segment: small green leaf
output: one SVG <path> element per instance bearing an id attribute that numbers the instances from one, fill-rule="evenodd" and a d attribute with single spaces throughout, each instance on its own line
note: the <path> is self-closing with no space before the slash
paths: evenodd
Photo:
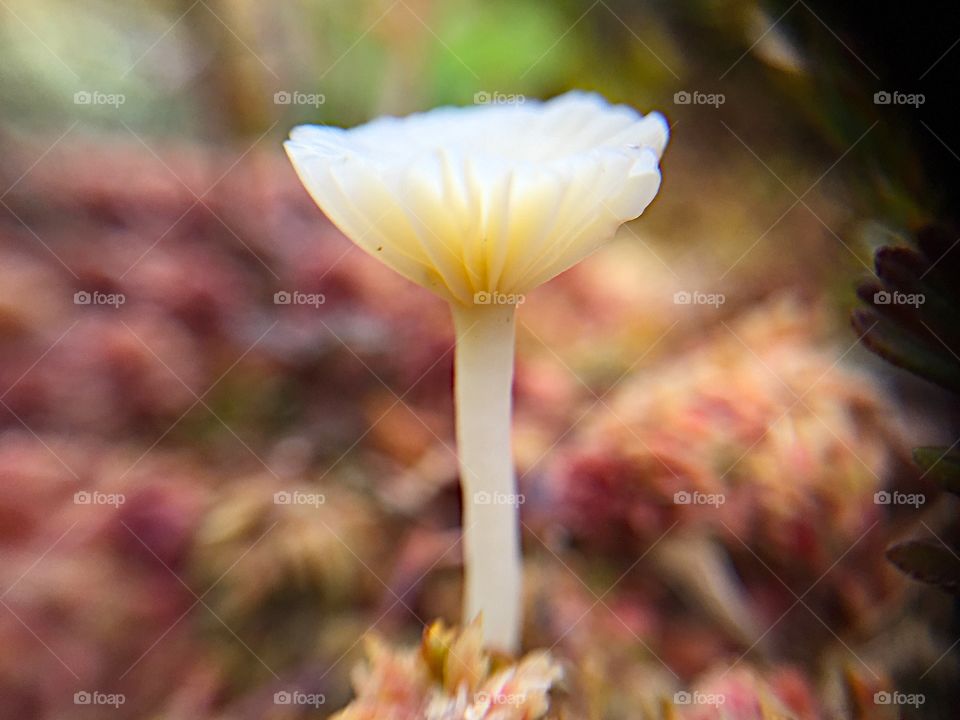
<path id="1" fill-rule="evenodd" d="M 943 346 L 935 347 L 936 338 L 921 339 L 904 330 L 892 320 L 886 319 L 869 310 L 859 309 L 854 311 L 852 321 L 855 329 L 860 333 L 863 344 L 875 353 L 889 362 L 913 373 L 947 389 L 960 393 L 960 364 Z"/>
<path id="2" fill-rule="evenodd" d="M 952 551 L 942 544 L 929 541 L 908 541 L 888 548 L 886 555 L 888 559 L 903 572 L 916 580 L 933 585 L 953 594 L 960 594 L 960 558 Z"/>

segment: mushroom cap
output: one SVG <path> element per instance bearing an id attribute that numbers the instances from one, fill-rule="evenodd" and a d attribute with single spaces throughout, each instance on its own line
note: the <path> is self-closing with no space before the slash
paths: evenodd
<path id="1" fill-rule="evenodd" d="M 625 105 L 612 105 L 595 93 L 571 92 L 545 102 L 533 101 L 440 108 L 402 118 L 384 117 L 352 129 L 312 125 L 296 126 L 284 146 L 299 176 L 316 203 L 348 238 L 407 278 L 452 301 L 470 304 L 477 293 L 523 294 L 570 267 L 614 235 L 620 225 L 639 216 L 656 195 L 660 184 L 659 161 L 668 139 L 668 125 L 660 113 L 644 115 Z"/>

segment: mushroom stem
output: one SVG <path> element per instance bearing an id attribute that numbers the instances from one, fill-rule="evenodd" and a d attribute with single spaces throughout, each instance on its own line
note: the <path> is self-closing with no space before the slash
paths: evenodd
<path id="1" fill-rule="evenodd" d="M 510 652 L 517 650 L 519 639 L 521 592 L 521 558 L 519 532 L 518 500 L 511 448 L 511 398 L 514 358 L 515 305 L 469 305 L 451 304 L 456 334 L 455 374 L 456 426 L 459 464 L 463 502 L 463 531 L 465 583 L 464 622 L 469 623 L 482 612 L 485 640 L 488 644 Z"/>

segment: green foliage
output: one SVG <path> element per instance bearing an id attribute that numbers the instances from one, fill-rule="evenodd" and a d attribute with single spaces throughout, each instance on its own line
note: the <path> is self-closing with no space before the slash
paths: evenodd
<path id="1" fill-rule="evenodd" d="M 431 50 L 432 85 L 435 104 L 463 103 L 471 101 L 473 92 L 540 94 L 544 88 L 561 86 L 570 69 L 577 66 L 578 34 L 565 32 L 571 21 L 563 13 L 561 7 L 548 4 L 528 2 L 495 2 L 479 3 L 450 2 L 439 24 L 437 33 L 442 39 Z"/>
<path id="2" fill-rule="evenodd" d="M 877 281 L 867 281 L 858 288 L 858 295 L 870 307 L 854 312 L 853 323 L 869 348 L 890 362 L 947 389 L 960 393 L 960 290 L 956 283 L 959 262 L 951 256 L 953 241 L 950 234 L 941 229 L 930 228 L 918 235 L 918 249 L 902 247 L 884 247 L 877 251 L 875 258 Z"/>
<path id="3" fill-rule="evenodd" d="M 882 247 L 877 252 L 875 258 L 877 280 L 865 281 L 858 289 L 858 294 L 868 307 L 854 311 L 853 324 L 868 348 L 891 363 L 954 393 L 960 393 L 960 286 L 956 283 L 960 268 L 960 255 L 954 235 L 942 228 L 930 227 L 918 234 L 915 247 Z M 888 550 L 887 557 L 907 575 L 955 594 L 960 590 L 960 557 L 942 543 L 916 540 L 897 544 Z M 923 447 L 914 450 L 913 457 L 923 476 L 953 494 L 960 494 L 960 455 L 947 447 Z"/>

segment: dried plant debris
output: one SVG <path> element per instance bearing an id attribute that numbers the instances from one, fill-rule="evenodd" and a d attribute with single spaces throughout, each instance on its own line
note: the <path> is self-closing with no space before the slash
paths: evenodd
<path id="1" fill-rule="evenodd" d="M 533 652 L 519 659 L 490 653 L 482 647 L 482 625 L 480 619 L 461 631 L 449 628 L 438 622 L 425 629 L 420 648 L 395 650 L 376 639 L 367 639 L 367 662 L 355 670 L 353 682 L 357 699 L 335 716 L 335 720 L 379 720 L 383 718 L 422 718 L 426 720 L 531 720 L 563 717 L 551 712 L 551 690 L 559 684 L 564 674 L 560 666 L 547 652 Z"/>

